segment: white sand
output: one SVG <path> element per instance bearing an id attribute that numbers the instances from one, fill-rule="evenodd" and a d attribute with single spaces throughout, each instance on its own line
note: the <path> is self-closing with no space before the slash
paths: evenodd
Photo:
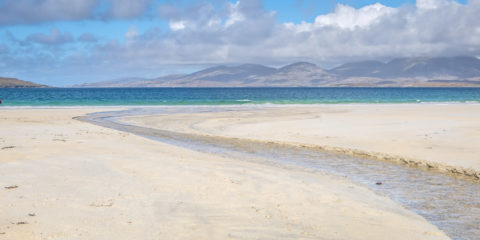
<path id="1" fill-rule="evenodd" d="M 143 118 L 128 117 L 125 121 L 139 125 L 155 126 L 167 130 L 210 135 L 252 139 L 266 141 L 272 141 L 302 145 L 323 147 L 327 149 L 354 155 L 366 155 L 383 159 L 412 161 L 412 164 L 425 163 L 443 170 L 456 171 L 463 171 L 467 174 L 476 174 L 480 178 L 480 104 L 399 104 L 393 105 L 385 104 L 371 105 L 327 105 L 275 107 L 263 107 L 251 109 L 244 111 L 209 113 L 189 114 L 179 114 L 161 115 Z"/>
<path id="2" fill-rule="evenodd" d="M 340 178 L 299 169 L 289 169 L 218 157 L 160 143 L 125 133 L 103 128 L 70 119 L 99 109 L 1 109 L 0 115 L 0 239 L 280 239 L 448 239 L 442 232 L 414 213 L 408 211 L 388 198 L 376 195 L 366 188 Z M 234 134 L 237 130 L 228 123 L 230 134 Z M 6 189 L 7 186 L 19 186 L 13 189 Z"/>

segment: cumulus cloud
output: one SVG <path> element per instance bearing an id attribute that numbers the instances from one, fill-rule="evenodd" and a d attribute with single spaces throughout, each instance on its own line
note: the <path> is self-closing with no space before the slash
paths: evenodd
<path id="1" fill-rule="evenodd" d="M 318 27 L 322 27 L 331 26 L 341 28 L 346 28 L 351 30 L 357 27 L 365 27 L 370 25 L 374 23 L 374 21 L 381 19 L 383 16 L 394 13 L 394 9 L 390 8 L 378 3 L 366 6 L 357 10 L 352 7 L 346 5 L 338 4 L 334 12 L 329 14 L 317 16 L 314 23 Z"/>
<path id="2" fill-rule="evenodd" d="M 416 3 L 416 7 L 419 9 L 435 9 L 447 3 L 445 0 L 417 0 Z"/>
<path id="3" fill-rule="evenodd" d="M 28 41 L 46 45 L 60 45 L 74 41 L 74 40 L 70 33 L 62 33 L 56 28 L 52 28 L 49 34 L 39 33 L 29 35 L 26 39 Z"/>
<path id="4" fill-rule="evenodd" d="M 25 24 L 45 22 L 61 20 L 103 19 L 107 19 L 112 18 L 117 19 L 138 17 L 147 11 L 149 7 L 153 4 L 153 0 L 137 0 L 133 1 L 127 0 L 2 0 L 0 3 L 0 25 Z"/>
<path id="5" fill-rule="evenodd" d="M 232 25 L 237 22 L 243 21 L 245 20 L 245 16 L 240 12 L 239 6 L 240 2 L 235 3 L 237 4 L 231 4 L 230 7 L 230 13 L 227 20 L 226 21 L 225 26 L 228 27 Z"/>
<path id="6" fill-rule="evenodd" d="M 170 21 L 169 25 L 171 30 L 176 31 L 181 30 L 185 28 L 185 21 Z"/>

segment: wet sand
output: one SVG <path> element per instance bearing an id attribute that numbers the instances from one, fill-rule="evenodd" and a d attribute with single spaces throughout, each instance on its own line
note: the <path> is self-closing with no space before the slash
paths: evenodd
<path id="1" fill-rule="evenodd" d="M 102 110 L 81 108 L 77 109 L 0 109 L 0 178 L 0 239 L 356 239 L 449 239 L 442 232 L 419 216 L 407 210 L 387 197 L 377 195 L 365 187 L 354 183 L 346 179 L 300 168 L 275 166 L 244 161 L 194 151 L 146 139 L 126 133 L 100 127 L 72 119 L 72 117 Z M 202 121 L 195 116 L 185 116 L 184 122 L 195 121 L 201 125 Z M 164 126 L 174 126 L 166 121 Z M 188 126 L 200 127 L 192 123 Z"/>
<path id="2" fill-rule="evenodd" d="M 277 142 L 318 148 L 339 153 L 405 163 L 417 166 L 422 166 L 469 176 L 480 179 L 480 104 L 371 104 L 365 105 L 354 104 L 350 105 L 312 105 L 277 107 L 259 107 L 245 108 L 240 111 L 226 111 L 201 113 L 159 114 L 155 116 L 125 118 L 121 122 L 179 132 Z"/>

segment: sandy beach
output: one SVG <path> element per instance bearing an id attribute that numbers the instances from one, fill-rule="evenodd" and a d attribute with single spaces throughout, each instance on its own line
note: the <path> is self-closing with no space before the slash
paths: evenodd
<path id="1" fill-rule="evenodd" d="M 344 178 L 293 167 L 284 167 L 232 159 L 173 146 L 126 133 L 97 126 L 71 118 L 108 109 L 96 108 L 35 109 L 0 109 L 0 219 L 0 239 L 386 239 L 449 239 L 444 233 L 421 217 L 388 198 L 376 194 L 364 186 Z M 286 111 L 277 109 L 186 115 L 179 114 L 127 119 L 138 123 L 180 131 L 194 131 L 200 133 L 283 141 L 308 142 L 321 139 L 317 144 L 361 144 L 360 138 L 349 138 L 352 142 L 343 142 L 340 136 L 347 136 L 348 131 L 339 132 L 321 125 L 331 123 L 330 117 L 342 118 L 344 112 L 362 113 L 362 108 L 357 111 L 322 107 L 318 111 L 313 108 L 290 108 Z M 479 153 L 465 150 L 462 157 L 474 156 Z M 479 106 L 458 107 L 467 112 Z M 444 126 L 447 130 L 445 134 L 452 134 L 450 126 Z M 307 124 L 313 124 L 310 131 L 306 134 Z M 320 137 L 319 132 L 332 138 Z M 476 167 L 475 162 L 464 162 Z M 306 135 L 294 137 L 301 133 Z"/>
<path id="2" fill-rule="evenodd" d="M 275 142 L 317 148 L 338 153 L 417 165 L 480 178 L 480 104 L 430 104 L 377 104 L 319 105 L 311 106 L 307 105 L 246 108 L 238 111 L 224 111 L 209 113 L 186 114 L 162 114 L 154 116 L 124 118 L 123 122 L 178 132 Z"/>
<path id="3" fill-rule="evenodd" d="M 0 240 L 444 240 L 480 240 L 480 0 L 397 0 L 393 1 L 247 0 L 0 0 L 0 181 Z"/>

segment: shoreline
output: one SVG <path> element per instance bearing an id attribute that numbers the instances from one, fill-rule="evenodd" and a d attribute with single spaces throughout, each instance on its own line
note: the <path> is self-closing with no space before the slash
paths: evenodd
<path id="1" fill-rule="evenodd" d="M 76 108 L 98 108 L 102 109 L 109 108 L 159 108 L 166 107 L 164 108 L 183 107 L 201 107 L 205 108 L 220 107 L 218 108 L 227 107 L 280 107 L 304 107 L 313 106 L 311 107 L 320 106 L 364 106 L 389 105 L 393 106 L 416 105 L 480 105 L 480 100 L 478 101 L 464 101 L 466 102 L 458 101 L 436 102 L 350 102 L 328 103 L 269 103 L 271 102 L 263 103 L 225 104 L 186 104 L 144 105 L 37 105 L 8 105 L 4 104 L 0 105 L 0 109 L 36 109 L 40 108 L 51 109 L 63 108 L 67 109 Z"/>

